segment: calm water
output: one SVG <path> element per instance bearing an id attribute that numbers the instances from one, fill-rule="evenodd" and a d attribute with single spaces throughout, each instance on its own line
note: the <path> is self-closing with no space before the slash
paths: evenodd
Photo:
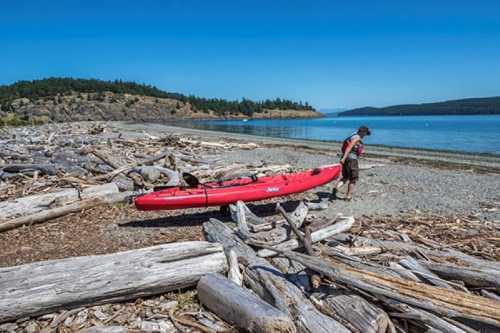
<path id="1" fill-rule="evenodd" d="M 486 153 L 500 154 L 500 115 L 486 115 L 484 116 L 423 116 L 401 117 L 357 117 L 339 118 L 335 117 L 316 119 L 278 120 L 250 120 L 246 122 L 238 120 L 197 121 L 184 124 L 185 126 L 195 128 L 265 136 L 332 141 L 341 141 L 363 123 L 372 129 L 372 135 L 363 140 L 368 144 L 378 144 L 392 146 Z"/>

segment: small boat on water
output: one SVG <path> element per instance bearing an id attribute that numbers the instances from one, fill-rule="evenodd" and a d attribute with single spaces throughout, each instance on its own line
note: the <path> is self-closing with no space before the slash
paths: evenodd
<path id="1" fill-rule="evenodd" d="M 140 196 L 135 199 L 135 207 L 140 210 L 166 210 L 218 206 L 226 206 L 239 200 L 246 202 L 256 201 L 298 193 L 329 183 L 340 175 L 341 168 L 340 164 L 328 165 L 305 171 L 269 176 L 242 178 L 220 182 L 210 182 L 187 188 L 175 187 L 157 191 Z"/>

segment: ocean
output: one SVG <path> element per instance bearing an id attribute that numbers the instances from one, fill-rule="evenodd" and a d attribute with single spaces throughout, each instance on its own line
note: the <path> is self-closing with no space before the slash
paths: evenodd
<path id="1" fill-rule="evenodd" d="M 316 119 L 295 119 L 283 120 L 279 119 L 265 120 L 218 120 L 185 122 L 179 125 L 194 128 L 274 137 L 328 141 L 341 141 L 361 125 L 366 125 L 372 130 L 372 135 L 365 138 L 364 143 L 371 144 L 400 147 L 433 149 L 477 153 L 486 153 L 500 155 L 500 115 L 479 115 L 475 116 L 409 116 L 387 117 L 328 117 Z"/>

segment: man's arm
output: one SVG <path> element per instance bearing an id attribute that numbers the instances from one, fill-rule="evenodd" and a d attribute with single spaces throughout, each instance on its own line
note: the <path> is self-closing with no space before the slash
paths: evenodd
<path id="1" fill-rule="evenodd" d="M 354 146 L 360 141 L 360 138 L 358 137 L 354 137 L 350 142 L 346 149 L 340 162 L 341 164 L 345 163 L 345 161 L 349 155 L 349 154 Z"/>

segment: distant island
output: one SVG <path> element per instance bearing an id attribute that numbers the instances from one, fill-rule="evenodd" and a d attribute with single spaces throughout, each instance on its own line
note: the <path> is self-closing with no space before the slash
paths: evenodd
<path id="1" fill-rule="evenodd" d="M 489 97 L 485 98 L 472 98 L 446 101 L 442 102 L 417 104 L 398 105 L 378 108 L 376 107 L 365 107 L 353 109 L 339 113 L 338 117 L 359 116 L 406 116 L 429 115 L 477 115 L 500 114 L 500 97 Z"/>
<path id="2" fill-rule="evenodd" d="M 272 100 L 254 101 L 247 99 L 233 101 L 219 98 L 206 98 L 163 91 L 154 86 L 118 80 L 114 81 L 106 81 L 94 79 L 54 78 L 41 79 L 43 80 L 20 81 L 13 84 L 0 86 L 0 126 L 7 125 L 39 124 L 50 122 L 103 120 L 126 120 L 149 121 L 185 119 L 282 118 L 308 118 L 321 117 L 322 115 L 306 102 L 298 102 L 277 98 Z"/>
<path id="3" fill-rule="evenodd" d="M 324 108 L 319 110 L 326 116 L 324 117 L 334 117 L 338 116 L 338 114 L 347 110 L 349 110 L 346 108 Z"/>

